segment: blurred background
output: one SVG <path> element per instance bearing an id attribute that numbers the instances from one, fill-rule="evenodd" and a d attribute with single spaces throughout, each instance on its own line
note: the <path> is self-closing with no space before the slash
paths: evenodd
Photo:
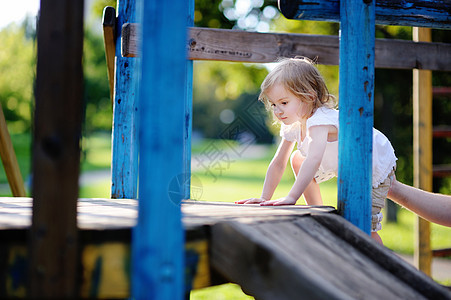
<path id="1" fill-rule="evenodd" d="M 193 176 L 192 199 L 213 201 L 231 201 L 260 195 L 266 168 L 276 148 L 278 140 L 278 129 L 262 104 L 257 101 L 260 85 L 272 64 L 254 64 L 195 61 L 194 66 L 194 89 L 192 163 Z M 110 197 L 111 130 L 112 114 L 102 33 L 102 13 L 105 6 L 116 6 L 116 0 L 87 0 L 85 4 L 84 71 L 84 111 L 82 153 L 81 197 Z M 17 1 L 21 13 L 4 11 L 0 28 L 0 99 L 24 180 L 28 181 L 31 173 L 30 154 L 34 98 L 33 92 L 36 72 L 36 25 L 39 0 Z M 282 32 L 329 35 L 338 35 L 339 23 L 287 20 L 278 12 L 277 1 L 251 0 L 195 0 L 195 26 L 214 28 L 236 29 L 261 32 Z M 376 69 L 374 127 L 383 132 L 391 141 L 399 160 L 396 175 L 401 182 L 412 185 L 413 177 L 412 142 L 412 70 Z M 413 254 L 413 228 L 414 216 L 409 212 L 389 203 L 381 235 L 387 247 L 404 254 Z M 433 126 L 451 126 L 451 94 L 435 92 L 433 102 Z M 434 138 L 433 164 L 451 164 L 451 138 Z M 376 26 L 376 38 L 412 40 L 412 27 Z M 436 225 L 432 226 L 432 248 L 451 247 L 451 229 Z M 338 66 L 319 66 L 331 93 L 338 97 Z M 321 191 L 326 204 L 336 206 L 336 180 L 321 184 Z M 451 72 L 433 72 L 433 87 L 451 87 Z M 451 195 L 451 178 L 437 177 L 434 181 L 434 191 Z M 291 186 L 294 175 L 287 171 L 275 197 L 286 195 Z M 432 41 L 451 43 L 451 30 L 432 30 Z M 0 194 L 5 196 L 11 195 L 3 169 L 0 174 Z M 451 269 L 448 278 L 439 278 L 443 283 L 451 285 Z M 205 297 L 199 291 L 198 298 Z M 9 23 L 7 16 L 14 17 Z"/>

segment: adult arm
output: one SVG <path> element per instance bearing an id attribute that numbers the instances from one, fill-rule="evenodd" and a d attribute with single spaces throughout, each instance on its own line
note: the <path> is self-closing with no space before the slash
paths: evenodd
<path id="1" fill-rule="evenodd" d="M 391 186 L 388 194 L 388 198 L 401 205 L 429 221 L 445 226 L 451 227 L 451 196 L 424 191 L 420 189 L 406 185 L 394 179 Z"/>

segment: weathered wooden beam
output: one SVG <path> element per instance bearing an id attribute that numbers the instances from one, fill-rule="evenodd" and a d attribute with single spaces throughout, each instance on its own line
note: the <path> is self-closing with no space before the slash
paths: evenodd
<path id="1" fill-rule="evenodd" d="M 446 29 L 451 28 L 451 2 L 442 0 L 438 1 L 434 0 L 415 0 L 411 1 L 397 0 L 376 0 L 376 7 L 375 11 L 376 15 L 376 24 L 426 27 Z M 314 0 L 310 1 L 296 0 L 279 0 L 279 8 L 283 15 L 288 19 L 311 20 L 340 22 L 340 0 Z"/>
<path id="2" fill-rule="evenodd" d="M 1 104 L 0 105 L 0 155 L 12 194 L 17 197 L 25 197 L 26 193 L 24 184 L 13 145 L 10 137 L 5 118 Z"/>
<path id="3" fill-rule="evenodd" d="M 211 265 L 227 279 L 240 285 L 244 291 L 258 299 L 297 299 L 301 293 L 304 299 L 346 299 L 350 296 L 338 289 L 329 281 L 322 278 L 320 274 L 312 271 L 307 267 L 301 267 L 296 256 L 291 255 L 289 247 L 284 248 L 285 244 L 273 240 L 266 234 L 249 225 L 236 222 L 224 223 L 212 225 L 211 258 Z M 299 239 L 291 239 L 294 241 Z"/>
<path id="4" fill-rule="evenodd" d="M 413 151 L 414 161 L 413 165 L 414 175 L 414 186 L 426 191 L 432 192 L 433 174 L 432 145 L 433 133 L 432 120 L 432 104 L 433 100 L 432 87 L 432 72 L 428 70 L 413 70 Z M 429 275 L 431 274 L 431 267 L 432 257 L 430 235 L 430 223 L 417 215 L 415 226 L 415 238 L 414 257 L 415 263 L 420 270 Z M 415 27 L 413 30 L 413 40 L 420 41 L 431 42 L 431 30 L 427 28 L 419 28 Z"/>
<path id="5" fill-rule="evenodd" d="M 139 97 L 139 209 L 138 222 L 133 232 L 132 250 L 133 258 L 133 278 L 132 297 L 139 299 L 182 299 L 184 292 L 184 259 L 183 252 L 184 234 L 182 225 L 180 203 L 184 196 L 184 132 L 186 130 L 185 115 L 186 75 L 186 50 L 185 45 L 187 30 L 188 2 L 185 0 L 166 1 L 142 1 L 142 36 L 147 38 L 142 39 L 141 78 Z"/>
<path id="6" fill-rule="evenodd" d="M 339 89 L 339 118 L 338 151 L 338 165 L 337 206 L 340 213 L 349 221 L 368 234 L 371 232 L 371 197 L 372 175 L 373 120 L 374 110 L 374 78 L 375 36 L 374 13 L 374 3 L 367 1 L 341 0 L 340 4 L 341 18 L 340 22 L 341 36 L 340 40 Z"/>
<path id="7" fill-rule="evenodd" d="M 116 38 L 116 32 L 115 34 L 116 26 L 116 12 L 114 8 L 108 6 L 104 8 L 102 20 L 103 20 L 103 34 L 105 51 L 107 66 L 107 73 L 109 82 L 110 92 L 110 96 L 112 104 L 114 100 L 114 71 L 116 44 L 115 46 Z"/>
<path id="8" fill-rule="evenodd" d="M 320 223 L 344 241 L 354 247 L 374 261 L 378 265 L 394 276 L 402 281 L 407 285 L 415 289 L 427 299 L 446 299 L 450 298 L 450 291 L 439 284 L 422 272 L 418 272 L 416 268 L 409 263 L 395 255 L 390 249 L 376 244 L 373 239 L 347 222 L 343 222 L 342 218 L 334 214 L 313 214 L 312 218 Z"/>
<path id="9" fill-rule="evenodd" d="M 311 58 L 316 58 L 319 64 L 330 65 L 338 65 L 339 59 L 339 36 L 296 34 L 266 33 L 260 33 L 237 30 L 215 29 L 194 27 L 189 29 L 188 46 L 188 58 L 192 60 L 212 60 L 263 63 L 275 62 L 279 57 L 286 57 L 305 56 Z M 451 44 L 418 42 L 390 39 L 376 39 L 375 48 L 375 68 L 411 69 L 415 68 L 442 71 L 451 71 Z M 129 57 L 138 57 L 138 43 L 137 24 L 125 24 L 123 28 L 122 49 L 122 55 Z"/>
<path id="10" fill-rule="evenodd" d="M 36 102 L 34 119 L 33 162 L 33 211 L 30 246 L 31 256 L 29 298 L 77 298 L 78 260 L 77 204 L 79 171 L 83 89 L 82 55 L 83 45 L 83 1 L 59 0 L 41 0 L 37 44 L 37 55 Z"/>
<path id="11" fill-rule="evenodd" d="M 223 222 L 213 225 L 211 231 L 211 265 L 227 279 L 240 285 L 242 290 L 258 299 L 299 299 L 301 294 L 304 299 L 356 299 L 360 298 L 389 299 L 434 298 L 438 296 L 449 297 L 449 293 L 442 287 L 385 248 L 378 245 L 354 226 L 336 215 L 328 214 L 324 217 L 340 219 L 340 224 L 336 226 L 343 230 L 338 233 L 313 219 L 315 216 L 293 219 L 280 219 L 276 221 L 256 223 Z M 350 238 L 354 238 L 358 243 L 349 242 L 340 235 L 350 233 Z M 374 253 L 381 254 L 375 258 Z M 412 278 L 413 283 L 406 280 Z"/>
<path id="12" fill-rule="evenodd" d="M 137 72 L 138 64 L 137 60 L 121 56 L 121 29 L 124 23 L 136 22 L 136 0 L 119 0 L 117 7 L 116 31 L 115 70 L 114 74 L 115 78 L 113 109 L 112 148 L 112 157 L 111 172 L 112 176 L 111 191 L 111 197 L 116 199 L 125 198 L 137 198 L 138 166 L 138 135 L 136 127 L 138 110 L 136 93 L 138 88 Z"/>
<path id="13" fill-rule="evenodd" d="M 183 186 L 183 191 L 182 191 L 184 199 L 191 199 L 191 145 L 192 130 L 193 98 L 193 61 L 189 60 L 186 60 L 185 65 L 186 65 L 185 72 L 185 82 L 184 121 L 185 125 L 184 125 L 183 148 L 184 146 L 183 153 L 183 170 L 184 178 L 182 179 L 184 183 Z M 194 17 L 195 5 L 194 0 L 188 0 L 188 8 L 186 20 L 187 20 L 187 28 L 194 26 Z"/>

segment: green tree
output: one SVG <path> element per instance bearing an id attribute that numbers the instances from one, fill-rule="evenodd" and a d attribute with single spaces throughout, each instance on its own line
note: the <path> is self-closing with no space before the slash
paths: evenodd
<path id="1" fill-rule="evenodd" d="M 33 94 L 33 84 L 35 76 L 36 54 L 35 41 L 32 35 L 27 32 L 25 23 L 21 26 L 11 24 L 0 31 L 0 39 L 2 42 L 2 46 L 0 50 L 0 100 L 5 117 L 8 122 L 8 128 L 11 133 L 22 133 L 30 130 L 31 124 L 31 114 Z"/>
<path id="2" fill-rule="evenodd" d="M 105 54 L 104 46 L 102 37 L 97 33 L 93 31 L 90 27 L 86 27 L 84 34 L 83 70 L 84 72 L 84 103 L 85 109 L 84 130 L 87 134 L 98 130 L 106 131 L 110 130 L 112 125 L 112 104 L 111 104 Z"/>

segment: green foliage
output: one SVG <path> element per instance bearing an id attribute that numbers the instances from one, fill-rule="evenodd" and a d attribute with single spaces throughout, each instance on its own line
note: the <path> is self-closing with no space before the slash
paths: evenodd
<path id="1" fill-rule="evenodd" d="M 200 27 L 218 28 L 231 29 L 233 26 L 233 22 L 232 22 L 226 18 L 219 8 L 222 0 L 195 0 L 195 9 L 194 18 L 195 26 Z"/>
<path id="2" fill-rule="evenodd" d="M 117 4 L 117 0 L 95 0 L 94 2 L 93 0 L 91 7 L 89 8 L 94 18 L 95 19 L 100 23 L 101 18 L 103 14 L 103 11 L 106 6 L 110 6 L 116 8 Z"/>
<path id="3" fill-rule="evenodd" d="M 101 130 L 110 130 L 112 125 L 112 104 L 110 98 L 109 85 L 107 75 L 107 70 L 104 46 L 102 37 L 94 32 L 89 27 L 85 29 L 83 61 L 84 79 L 84 97 L 85 113 L 84 128 L 86 133 Z"/>
<path id="4" fill-rule="evenodd" d="M 196 62 L 194 69 L 194 83 L 193 92 L 194 96 L 193 129 L 201 132 L 207 138 L 219 137 L 227 125 L 219 120 L 220 113 L 227 109 L 233 111 L 235 117 L 240 118 L 252 104 L 257 101 L 260 85 L 267 73 L 265 65 L 221 62 Z M 268 22 L 270 22 L 270 17 L 278 15 L 269 13 L 275 10 L 276 1 L 268 1 L 196 0 L 194 22 L 197 27 L 255 30 L 269 28 Z M 255 135 L 262 136 L 258 141 L 272 141 L 269 132 L 265 125 L 267 116 L 262 106 L 257 108 L 259 116 L 259 126 L 266 128 L 260 131 Z M 250 126 L 246 129 L 252 132 L 255 128 Z"/>
<path id="5" fill-rule="evenodd" d="M 33 95 L 33 84 L 35 73 L 36 59 L 35 42 L 32 37 L 28 36 L 25 26 L 18 26 L 13 24 L 0 30 L 0 39 L 2 43 L 0 50 L 0 100 L 5 117 L 8 122 L 8 128 L 11 133 L 21 133 L 29 130 L 31 125 L 31 111 Z"/>
<path id="6" fill-rule="evenodd" d="M 24 181 L 25 186 L 27 191 L 29 189 L 28 184 L 31 167 L 31 135 L 28 133 L 22 133 L 18 134 L 11 134 L 11 138 L 21 174 Z M 4 168 L 3 164 L 0 164 L 0 196 L 12 196 L 12 193 L 10 189 Z"/>

